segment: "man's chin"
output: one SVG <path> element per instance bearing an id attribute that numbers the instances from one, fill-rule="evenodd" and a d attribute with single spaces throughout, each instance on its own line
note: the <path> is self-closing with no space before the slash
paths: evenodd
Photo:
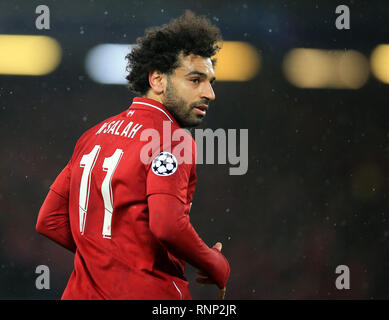
<path id="1" fill-rule="evenodd" d="M 181 123 L 181 126 L 185 128 L 189 128 L 199 126 L 202 122 L 204 118 L 203 116 L 197 116 L 196 118 L 184 121 L 185 122 Z"/>

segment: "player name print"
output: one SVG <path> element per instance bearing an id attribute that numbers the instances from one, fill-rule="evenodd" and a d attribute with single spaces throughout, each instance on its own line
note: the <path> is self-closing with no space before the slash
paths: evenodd
<path id="1" fill-rule="evenodd" d="M 155 157 L 152 163 L 152 172 L 159 176 L 168 176 L 173 174 L 177 169 L 178 165 L 176 157 L 172 154 L 168 152 L 161 152 L 160 154 Z"/>
<path id="2" fill-rule="evenodd" d="M 126 120 L 115 120 L 113 121 L 104 123 L 96 133 L 96 135 L 103 133 L 104 134 L 109 134 L 130 138 L 134 138 L 135 135 L 138 131 L 143 125 L 138 123 L 134 123 L 130 121 L 128 124 Z M 125 124 L 123 123 L 126 122 Z"/>

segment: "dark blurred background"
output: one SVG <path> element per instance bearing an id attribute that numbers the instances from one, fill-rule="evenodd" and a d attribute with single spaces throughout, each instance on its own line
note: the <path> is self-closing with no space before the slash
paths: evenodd
<path id="1" fill-rule="evenodd" d="M 125 85 L 110 85 L 94 82 L 85 69 L 85 59 L 91 48 L 101 43 L 132 44 L 148 27 L 167 23 L 188 9 L 206 16 L 220 28 L 226 41 L 244 41 L 255 47 L 262 61 L 256 76 L 247 81 L 220 81 L 215 84 L 216 99 L 201 128 L 249 129 L 249 163 L 247 175 L 229 176 L 229 165 L 197 165 L 198 182 L 191 214 L 192 224 L 209 246 L 220 240 L 232 269 L 227 292 L 227 299 L 389 299 L 388 253 L 389 219 L 388 205 L 389 179 L 389 85 L 381 81 L 370 70 L 367 80 L 358 89 L 338 88 L 301 88 L 288 81 L 282 67 L 285 56 L 292 48 L 314 48 L 330 50 L 355 50 L 364 56 L 369 65 L 372 52 L 378 45 L 389 43 L 387 24 L 389 17 L 389 3 L 384 1 L 129 1 L 20 1 L 4 0 L 0 2 L 0 34 L 46 35 L 57 40 L 62 50 L 62 58 L 57 68 L 45 76 L 0 75 L 0 132 L 1 142 L 0 177 L 0 299 L 60 299 L 73 267 L 73 255 L 35 232 L 37 214 L 50 185 L 69 159 L 79 136 L 95 124 L 128 108 L 134 96 Z M 217 288 L 195 283 L 195 269 L 189 266 L 187 274 L 194 299 L 216 299 Z M 50 290 L 37 290 L 35 286 L 35 267 L 43 264 L 50 268 Z M 351 289 L 339 291 L 335 285 L 337 265 L 346 265 L 350 268 Z M 351 16 L 351 29 L 337 30 L 335 8 L 341 4 L 348 5 Z M 45 3 L 50 9 L 50 30 L 37 30 L 35 7 Z"/>

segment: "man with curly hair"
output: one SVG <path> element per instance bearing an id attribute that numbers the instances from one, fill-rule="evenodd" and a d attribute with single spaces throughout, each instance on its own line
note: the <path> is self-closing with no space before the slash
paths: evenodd
<path id="1" fill-rule="evenodd" d="M 149 162 L 140 157 L 148 142 L 144 137 L 151 130 L 162 136 L 167 125 L 173 131 L 198 125 L 205 116 L 210 102 L 216 98 L 211 84 L 215 81 L 213 57 L 219 49 L 221 38 L 220 31 L 206 19 L 188 12 L 164 26 L 147 29 L 144 37 L 137 39 L 137 45 L 127 56 L 129 73 L 127 77 L 131 89 L 139 95 L 134 98 L 129 109 L 100 123 L 84 133 L 78 141 L 71 159 L 52 185 L 39 213 L 36 227 L 37 231 L 75 253 L 74 269 L 61 299 L 191 299 L 187 281 L 184 275 L 186 262 L 196 267 L 200 276 L 196 280 L 201 283 L 216 284 L 223 299 L 230 271 L 229 263 L 221 252 L 222 243 L 218 242 L 211 248 L 206 245 L 191 225 L 189 215 L 196 183 L 195 142 L 187 132 L 184 140 L 189 142 L 191 153 L 190 161 L 178 162 L 180 155 L 176 148 L 180 142 L 170 137 L 148 152 Z"/>

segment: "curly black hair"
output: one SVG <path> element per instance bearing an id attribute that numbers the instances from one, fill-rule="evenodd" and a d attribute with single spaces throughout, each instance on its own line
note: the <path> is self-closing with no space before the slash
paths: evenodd
<path id="1" fill-rule="evenodd" d="M 221 34 L 219 28 L 214 25 L 205 17 L 197 16 L 192 12 L 187 10 L 183 15 L 167 24 L 157 27 L 146 29 L 144 37 L 137 38 L 137 44 L 133 49 L 126 57 L 128 62 L 126 71 L 130 72 L 126 78 L 128 80 L 130 89 L 136 94 L 145 95 L 150 88 L 149 81 L 149 73 L 153 71 L 157 70 L 165 74 L 171 74 L 179 65 L 179 54 L 188 55 L 193 54 L 208 58 L 213 57 L 220 48 L 220 44 L 222 40 Z M 214 58 L 211 62 L 215 63 Z"/>

